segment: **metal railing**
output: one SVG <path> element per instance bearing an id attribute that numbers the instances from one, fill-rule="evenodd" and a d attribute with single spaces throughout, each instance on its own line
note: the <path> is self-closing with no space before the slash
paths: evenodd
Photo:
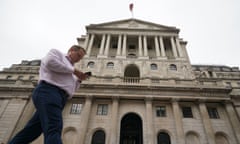
<path id="1" fill-rule="evenodd" d="M 138 77 L 124 77 L 123 80 L 123 82 L 128 83 L 139 83 L 140 82 L 140 78 Z"/>

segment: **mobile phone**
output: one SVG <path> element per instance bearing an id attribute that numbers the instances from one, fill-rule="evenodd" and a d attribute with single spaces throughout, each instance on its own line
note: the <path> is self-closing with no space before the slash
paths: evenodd
<path id="1" fill-rule="evenodd" d="M 90 72 L 85 72 L 84 74 L 88 76 L 92 76 L 92 73 Z"/>

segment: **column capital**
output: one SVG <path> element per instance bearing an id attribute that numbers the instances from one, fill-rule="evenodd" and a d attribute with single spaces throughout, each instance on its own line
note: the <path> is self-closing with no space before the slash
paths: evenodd
<path id="1" fill-rule="evenodd" d="M 86 100 L 90 100 L 90 102 L 93 98 L 93 95 L 87 95 L 85 96 Z"/>
<path id="2" fill-rule="evenodd" d="M 112 96 L 112 100 L 114 101 L 118 101 L 120 98 L 120 96 Z"/>
<path id="3" fill-rule="evenodd" d="M 152 96 L 148 96 L 146 97 L 145 98 L 145 102 L 150 102 L 154 99 L 153 98 Z"/>
<path id="4" fill-rule="evenodd" d="M 171 102 L 179 102 L 180 100 L 180 98 L 173 98 L 172 97 Z"/>

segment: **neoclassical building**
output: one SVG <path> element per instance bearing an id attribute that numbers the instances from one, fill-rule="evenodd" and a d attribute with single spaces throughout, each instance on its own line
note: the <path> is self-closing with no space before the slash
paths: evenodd
<path id="1" fill-rule="evenodd" d="M 91 25 L 86 26 L 86 34 L 76 39 L 78 44 L 84 46 L 87 52 L 86 57 L 74 66 L 83 71 L 91 71 L 94 75 L 89 79 L 81 83 L 80 89 L 75 93 L 73 99 L 69 100 L 63 112 L 64 122 L 62 137 L 64 144 L 240 144 L 240 72 L 238 67 L 232 67 L 221 65 L 197 65 L 191 64 L 186 47 L 188 43 L 178 36 L 180 31 L 177 27 L 167 26 L 132 18 L 128 19 Z M 9 139 L 19 130 L 24 126 L 35 110 L 31 100 L 31 94 L 37 82 L 40 60 L 33 60 L 31 61 L 23 61 L 19 64 L 14 64 L 9 68 L 5 68 L 0 73 L 0 143 L 6 144 Z M 32 143 L 35 144 L 43 144 L 43 135 Z"/>

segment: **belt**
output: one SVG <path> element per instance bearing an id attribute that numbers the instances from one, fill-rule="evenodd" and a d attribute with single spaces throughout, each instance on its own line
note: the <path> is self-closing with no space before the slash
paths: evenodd
<path id="1" fill-rule="evenodd" d="M 49 83 L 43 80 L 39 83 L 41 84 L 50 85 L 48 86 L 54 87 L 58 89 L 62 95 L 68 98 L 69 96 L 67 92 L 61 88 L 52 84 Z"/>

